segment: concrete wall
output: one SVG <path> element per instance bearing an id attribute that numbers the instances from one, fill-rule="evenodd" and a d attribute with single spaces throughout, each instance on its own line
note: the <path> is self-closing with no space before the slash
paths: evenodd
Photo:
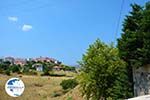
<path id="1" fill-rule="evenodd" d="M 139 68 L 133 68 L 133 74 L 134 88 L 134 95 L 137 96 L 145 95 L 150 94 L 150 64 Z"/>

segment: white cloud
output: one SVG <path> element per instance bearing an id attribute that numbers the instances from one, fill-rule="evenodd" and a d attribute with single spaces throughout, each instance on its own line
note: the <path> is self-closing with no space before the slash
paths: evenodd
<path id="1" fill-rule="evenodd" d="M 10 16 L 9 15 L 8 20 L 15 22 L 19 21 L 18 20 L 18 18 L 14 16 Z"/>
<path id="2" fill-rule="evenodd" d="M 24 24 L 22 27 L 22 31 L 28 31 L 32 29 L 32 25 Z"/>

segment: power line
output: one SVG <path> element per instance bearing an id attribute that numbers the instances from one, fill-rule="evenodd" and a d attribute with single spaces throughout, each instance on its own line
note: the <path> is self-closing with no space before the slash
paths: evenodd
<path id="1" fill-rule="evenodd" d="M 115 33 L 115 40 L 114 40 L 115 42 L 117 38 L 117 34 L 119 30 L 120 22 L 123 9 L 124 3 L 126 1 L 122 0 L 121 5 L 121 6 L 118 19 L 117 21 L 117 25 Z"/>

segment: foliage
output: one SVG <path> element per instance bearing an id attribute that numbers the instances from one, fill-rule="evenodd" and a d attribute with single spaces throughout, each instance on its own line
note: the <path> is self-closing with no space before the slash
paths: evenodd
<path id="1" fill-rule="evenodd" d="M 46 67 L 44 67 L 44 71 L 43 75 L 51 75 L 49 73 L 49 69 Z"/>
<path id="2" fill-rule="evenodd" d="M 21 72 L 25 73 L 29 72 L 29 67 L 28 66 L 24 66 L 23 69 L 23 71 Z"/>
<path id="3" fill-rule="evenodd" d="M 71 89 L 72 89 L 78 85 L 78 81 L 77 83 L 76 79 L 70 79 L 66 80 L 63 80 L 60 84 L 64 90 Z"/>
<path id="4" fill-rule="evenodd" d="M 66 74 L 62 73 L 63 74 L 53 73 L 48 74 L 51 76 L 60 77 L 66 76 Z"/>
<path id="5" fill-rule="evenodd" d="M 6 73 L 4 74 L 10 75 L 11 72 L 15 73 L 13 72 L 15 72 L 19 73 L 21 68 L 20 65 L 10 65 L 12 64 L 8 61 L 5 61 L 1 63 L 0 66 L 1 73 Z"/>
<path id="6" fill-rule="evenodd" d="M 75 67 L 64 65 L 62 65 L 65 71 L 75 71 L 76 70 Z"/>
<path id="7" fill-rule="evenodd" d="M 2 74 L 6 74 L 6 72 L 9 73 L 15 73 L 22 74 L 33 75 L 37 75 L 36 69 L 37 68 L 33 67 L 33 65 L 38 63 L 43 65 L 43 72 L 42 76 L 46 75 L 50 75 L 50 73 L 48 72 L 52 71 L 53 67 L 57 65 L 57 67 L 60 63 L 61 65 L 61 62 L 59 62 L 56 64 L 55 62 L 39 61 L 35 62 L 37 61 L 27 61 L 25 65 L 23 66 L 17 65 L 8 61 L 4 61 L 3 59 L 0 59 L 0 73 Z M 66 76 L 66 74 L 53 74 L 52 72 L 51 76 Z"/>
<path id="8" fill-rule="evenodd" d="M 6 71 L 5 69 L 5 74 L 9 76 L 10 76 L 10 70 L 8 68 Z"/>
<path id="9" fill-rule="evenodd" d="M 55 63 L 47 62 L 42 62 L 40 63 L 44 66 L 44 70 L 47 71 L 52 71 L 53 66 L 57 65 Z"/>
<path id="10" fill-rule="evenodd" d="M 23 74 L 28 75 L 37 75 L 38 73 L 34 70 L 30 70 L 28 71 L 24 71 Z"/>
<path id="11" fill-rule="evenodd" d="M 12 67 L 11 65 L 9 69 L 14 73 L 16 72 L 20 72 L 20 70 L 21 66 L 17 65 L 12 65 Z"/>
<path id="12" fill-rule="evenodd" d="M 118 49 L 115 48 L 111 45 L 107 45 L 102 42 L 98 39 L 97 39 L 95 43 L 89 46 L 89 50 L 88 48 L 86 54 L 83 55 L 82 60 L 81 62 L 80 60 L 81 72 L 79 76 L 78 75 L 79 84 L 80 84 L 83 95 L 89 100 L 89 99 L 96 100 L 107 99 L 107 97 L 110 97 L 114 99 L 115 100 L 122 98 L 127 98 L 132 94 L 128 93 L 128 88 L 127 83 L 128 85 L 128 79 L 126 70 L 126 66 L 125 62 L 120 59 L 118 55 Z"/>
<path id="13" fill-rule="evenodd" d="M 117 46 L 119 50 L 119 54 L 122 60 L 123 59 L 126 63 L 127 61 L 127 69 L 129 80 L 129 86 L 131 89 L 130 93 L 131 92 L 133 92 L 133 82 L 132 69 L 133 67 L 137 68 L 147 64 L 150 64 L 150 28 L 150 2 L 147 2 L 144 7 L 142 7 L 139 5 L 135 4 L 131 5 L 132 7 L 132 11 L 126 17 L 123 24 L 123 34 L 122 34 L 120 39 L 118 39 L 118 44 Z"/>
<path id="14" fill-rule="evenodd" d="M 35 68 L 31 66 L 37 63 L 34 61 L 27 61 L 27 62 L 24 66 L 25 69 L 23 70 L 28 71 L 28 69 L 32 69 L 35 70 Z"/>
<path id="15" fill-rule="evenodd" d="M 132 10 L 128 16 L 127 15 L 125 21 L 124 19 L 123 29 L 123 33 L 120 39 L 118 39 L 118 46 L 120 54 L 120 57 L 124 60 L 129 64 L 129 66 L 139 67 L 150 63 L 150 29 L 150 2 L 147 2 L 145 6 L 146 7 L 142 7 L 136 4 L 132 5 Z"/>
<path id="16" fill-rule="evenodd" d="M 1 62 L 0 67 L 1 70 L 6 70 L 10 67 L 11 63 L 8 61 L 3 61 L 5 62 Z"/>

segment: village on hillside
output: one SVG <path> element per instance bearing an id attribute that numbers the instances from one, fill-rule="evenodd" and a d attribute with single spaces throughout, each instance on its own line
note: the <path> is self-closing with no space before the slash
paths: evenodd
<path id="1" fill-rule="evenodd" d="M 71 94 L 69 91 L 76 87 L 78 84 L 78 82 L 74 79 L 78 72 L 78 68 L 71 66 L 66 65 L 59 61 L 53 58 L 46 57 L 32 58 L 26 59 L 22 58 L 8 57 L 4 57 L 0 59 L 0 100 L 3 98 L 3 100 L 11 100 L 12 98 L 11 96 L 7 95 L 5 91 L 4 92 L 3 87 L 6 81 L 7 80 L 13 77 L 16 77 L 21 79 L 24 83 L 26 88 L 22 96 L 17 99 L 26 100 L 24 99 L 30 100 L 28 99 L 32 100 L 39 99 L 39 100 L 43 99 L 58 100 L 71 98 L 73 97 L 67 96 Z M 31 95 L 28 93 L 32 91 L 33 91 L 32 95 Z M 78 94 L 74 97 L 76 98 L 79 93 L 76 93 Z M 82 99 L 81 95 L 79 98 Z"/>
<path id="2" fill-rule="evenodd" d="M 4 57 L 0 59 L 0 72 L 3 73 L 8 74 L 16 72 L 19 73 L 25 73 L 23 74 L 27 73 L 32 74 L 32 73 L 36 74 L 36 72 L 43 72 L 43 74 L 47 74 L 47 76 L 50 71 L 51 71 L 55 72 L 53 71 L 69 71 L 76 72 L 76 68 L 72 66 L 69 66 L 62 64 L 63 63 L 53 58 L 45 57 L 41 57 L 41 56 L 38 58 L 26 58 L 28 59 L 20 58 L 8 57 Z"/>

